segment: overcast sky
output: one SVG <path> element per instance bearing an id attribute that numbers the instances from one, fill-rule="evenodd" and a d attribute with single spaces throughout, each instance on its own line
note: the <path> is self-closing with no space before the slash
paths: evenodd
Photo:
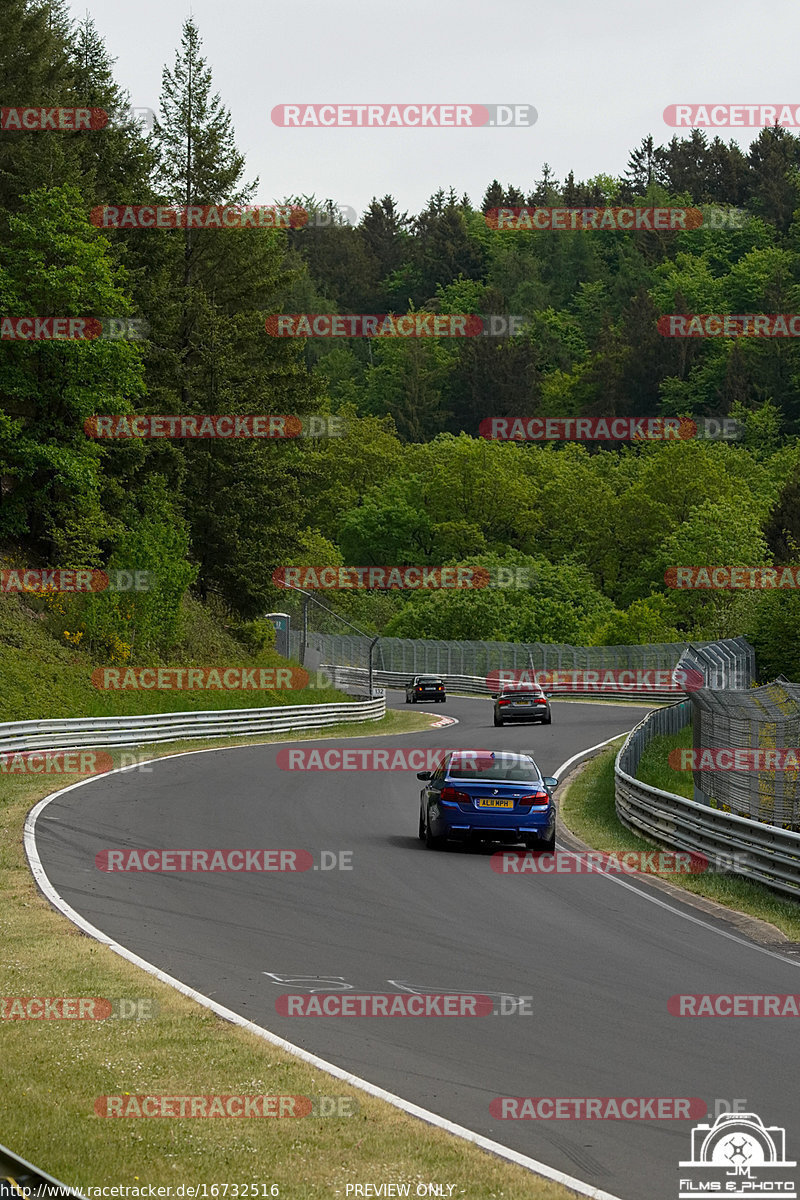
<path id="1" fill-rule="evenodd" d="M 452 186 L 478 204 L 493 177 L 530 191 L 547 161 L 558 181 L 574 170 L 576 179 L 624 172 L 630 151 L 650 132 L 659 145 L 675 132 L 663 122 L 663 109 L 673 103 L 784 104 L 800 107 L 800 73 L 797 68 L 800 0 L 773 0 L 764 6 L 744 0 L 674 0 L 651 5 L 638 0 L 502 0 L 329 0 L 272 0 L 88 0 L 70 0 L 77 19 L 90 11 L 116 64 L 116 76 L 135 106 L 157 109 L 163 65 L 173 64 L 183 20 L 192 12 L 198 24 L 216 88 L 232 114 L 238 147 L 247 156 L 248 178 L 261 177 L 256 202 L 270 203 L 289 195 L 316 195 L 363 212 L 372 196 L 394 195 L 402 209 L 417 213 L 436 189 Z M 346 129 L 278 128 L 270 116 L 276 104 L 433 104 L 530 104 L 538 111 L 538 121 L 530 128 Z M 723 128 L 719 135 L 747 147 L 758 130 Z"/>

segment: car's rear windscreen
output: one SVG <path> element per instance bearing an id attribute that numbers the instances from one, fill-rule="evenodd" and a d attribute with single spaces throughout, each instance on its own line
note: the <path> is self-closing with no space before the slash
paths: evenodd
<path id="1" fill-rule="evenodd" d="M 450 779 L 465 779 L 510 782 L 538 782 L 541 776 L 537 766 L 532 760 L 492 758 L 477 755 L 473 757 L 464 757 L 451 762 L 447 774 Z"/>

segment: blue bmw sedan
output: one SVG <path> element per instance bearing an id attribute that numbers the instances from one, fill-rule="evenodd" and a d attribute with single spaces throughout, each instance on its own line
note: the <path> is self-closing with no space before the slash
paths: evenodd
<path id="1" fill-rule="evenodd" d="M 494 752 L 462 750 L 448 751 L 435 770 L 417 773 L 417 778 L 426 783 L 420 794 L 419 837 L 431 849 L 440 849 L 447 839 L 477 839 L 525 844 L 529 848 L 550 851 L 555 849 L 555 807 L 551 794 L 559 782 L 556 778 L 543 776 L 534 760 L 529 755 L 500 751 Z"/>

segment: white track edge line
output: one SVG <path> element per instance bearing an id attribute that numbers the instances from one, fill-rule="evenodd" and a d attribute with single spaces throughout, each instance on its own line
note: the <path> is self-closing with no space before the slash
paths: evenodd
<path id="1" fill-rule="evenodd" d="M 800 967 L 800 961 L 789 958 L 760 944 L 718 927 L 656 896 L 647 885 L 649 881 L 642 876 L 641 882 L 642 886 L 637 886 L 609 872 L 598 872 L 599 876 L 611 883 L 633 892 L 645 900 L 667 910 L 680 918 L 702 927 L 724 938 L 796 968 Z M 625 734 L 620 734 L 574 755 L 558 767 L 555 773 L 555 778 L 575 761 L 594 750 L 602 749 Z M 681 904 L 680 898 L 676 897 L 676 903 Z M 565 851 L 577 855 L 576 851 Z"/>
<path id="2" fill-rule="evenodd" d="M 231 1023 L 284 1050 L 312 1066 L 425 1122 L 592 1200 L 622 1200 L 617 1197 L 440 1116 L 336 1066 L 245 1018 L 171 976 L 110 938 L 85 919 L 64 900 L 52 885 L 41 862 L 35 840 L 35 827 L 38 816 L 53 800 L 93 780 L 143 765 L 138 763 L 77 782 L 44 798 L 35 805 L 26 818 L 24 829 L 24 848 L 34 878 L 41 891 L 54 907 L 86 934 L 120 956 Z M 154 762 L 166 759 L 247 747 L 229 746 L 182 752 L 146 762 Z"/>

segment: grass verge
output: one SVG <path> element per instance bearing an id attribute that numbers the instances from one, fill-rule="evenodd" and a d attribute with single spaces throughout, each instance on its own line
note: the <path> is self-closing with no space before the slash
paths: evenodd
<path id="1" fill-rule="evenodd" d="M 308 685 L 297 689 L 256 689 L 253 675 L 247 688 L 230 690 L 220 687 L 158 689 L 147 687 L 98 687 L 105 677 L 93 678 L 95 670 L 109 666 L 121 672 L 120 683 L 127 668 L 216 668 L 220 673 L 231 667 L 285 669 L 291 665 L 270 646 L 252 654 L 224 625 L 220 617 L 189 596 L 184 601 L 181 620 L 182 635 L 171 648 L 168 661 L 152 659 L 108 660 L 92 656 L 87 650 L 64 641 L 71 633 L 55 634 L 64 623 L 19 597 L 3 596 L 0 610 L 0 722 L 33 719 L 118 716 L 170 712 L 218 710 L 350 701 L 352 697 L 323 685 L 327 682 L 310 671 Z"/>
<path id="2" fill-rule="evenodd" d="M 46 902 L 34 884 L 22 847 L 23 820 L 33 804 L 55 788 L 79 779 L 4 776 L 0 820 L 0 993 L 4 997 L 150 997 L 158 1003 L 155 1020 L 61 1021 L 3 1020 L 3 1087 L 0 1093 L 2 1143 L 65 1183 L 82 1188 L 111 1185 L 239 1184 L 239 1196 L 268 1196 L 275 1183 L 282 1198 L 344 1197 L 346 1184 L 408 1183 L 413 1196 L 418 1183 L 454 1184 L 451 1196 L 479 1200 L 568 1200 L 576 1194 L 417 1120 L 314 1069 L 259 1038 L 224 1021 L 82 934 Z M 359 1102 L 356 1116 L 275 1120 L 112 1119 L 94 1115 L 95 1097 L 125 1094 L 206 1095 L 211 1092 L 234 1095 L 352 1096 Z M 401 733 L 431 727 L 431 718 L 419 712 L 391 712 L 380 722 L 248 739 L 215 739 L 139 747 L 143 757 L 154 758 L 184 750 L 295 740 Z"/>
<path id="3" fill-rule="evenodd" d="M 692 771 L 681 771 L 670 766 L 668 760 L 669 752 L 676 748 L 692 748 L 692 726 L 687 726 L 676 734 L 657 736 L 647 745 L 640 761 L 637 776 L 644 782 L 652 786 L 684 796 L 689 799 L 694 799 Z"/>
<path id="4" fill-rule="evenodd" d="M 595 850 L 610 853 L 652 850 L 652 844 L 628 830 L 617 818 L 614 795 L 614 759 L 624 740 L 623 736 L 584 765 L 566 786 L 561 796 L 560 812 L 566 827 Z M 789 899 L 784 899 L 763 885 L 729 874 L 670 875 L 660 876 L 686 891 L 716 902 L 735 911 L 773 924 L 792 941 L 800 941 L 800 905 Z M 679 792 L 680 773 L 667 766 L 666 753 L 676 744 L 682 744 L 678 738 L 662 737 L 653 740 L 641 762 L 649 773 L 639 775 L 644 781 L 669 791 Z"/>

